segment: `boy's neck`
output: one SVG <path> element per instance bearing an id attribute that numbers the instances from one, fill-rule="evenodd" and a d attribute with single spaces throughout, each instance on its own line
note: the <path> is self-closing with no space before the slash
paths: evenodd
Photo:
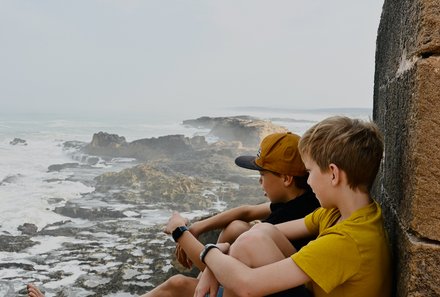
<path id="1" fill-rule="evenodd" d="M 287 202 L 295 199 L 300 196 L 304 194 L 306 190 L 304 189 L 293 187 L 289 192 L 289 193 L 290 194 L 286 195 L 286 199 L 282 202 Z"/>
<path id="2" fill-rule="evenodd" d="M 342 199 L 338 199 L 338 204 L 337 206 L 341 214 L 340 222 L 348 218 L 356 211 L 360 209 L 369 205 L 372 201 L 372 200 L 369 194 L 358 190 L 349 189 L 349 190 L 339 197 Z"/>

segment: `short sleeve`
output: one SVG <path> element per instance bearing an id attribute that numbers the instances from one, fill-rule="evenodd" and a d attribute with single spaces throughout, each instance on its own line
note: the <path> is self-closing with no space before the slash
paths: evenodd
<path id="1" fill-rule="evenodd" d="M 355 274 L 360 268 L 361 259 L 355 242 L 347 234 L 334 232 L 323 235 L 312 241 L 296 253 L 291 256 L 294 262 L 319 286 L 327 293 L 331 292 L 334 288 L 343 283 Z"/>
<path id="2" fill-rule="evenodd" d="M 319 234 L 319 224 L 323 209 L 321 208 L 319 208 L 314 211 L 306 216 L 305 215 L 304 221 L 307 228 L 310 233 L 315 235 L 315 236 Z"/>

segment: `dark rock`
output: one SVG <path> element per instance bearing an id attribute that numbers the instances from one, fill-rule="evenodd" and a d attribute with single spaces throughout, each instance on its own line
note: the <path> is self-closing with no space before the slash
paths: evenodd
<path id="1" fill-rule="evenodd" d="M 28 223 L 24 223 L 24 224 L 19 226 L 17 229 L 23 233 L 21 234 L 33 236 L 34 235 L 37 233 L 38 227 L 34 224 Z"/>
<path id="2" fill-rule="evenodd" d="M 104 147 L 108 148 L 109 147 L 113 148 L 117 148 L 127 144 L 125 137 L 116 135 L 117 134 L 110 134 L 102 132 L 97 132 L 99 133 L 94 134 L 90 146 L 95 147 Z"/>
<path id="3" fill-rule="evenodd" d="M 25 140 L 18 138 L 14 138 L 11 142 L 10 140 L 10 145 L 25 145 L 26 147 L 27 143 L 26 140 Z"/>
<path id="4" fill-rule="evenodd" d="M 98 157 L 90 157 L 86 158 L 86 160 L 87 164 L 92 165 L 96 165 L 100 160 L 100 158 Z"/>
<path id="5" fill-rule="evenodd" d="M 60 171 L 64 169 L 71 168 L 75 168 L 79 167 L 79 163 L 65 163 L 63 164 L 57 164 L 51 165 L 48 167 L 48 171 L 51 172 L 56 171 Z"/>
<path id="6" fill-rule="evenodd" d="M 142 164 L 131 168 L 125 169 L 119 172 L 113 172 L 105 173 L 95 178 L 96 184 L 95 186 L 96 192 L 106 193 L 111 192 L 105 200 L 113 199 L 130 204 L 143 204 L 160 203 L 163 205 L 167 204 L 174 209 L 178 209 L 181 211 L 187 211 L 192 208 L 196 209 L 212 207 L 214 200 L 205 198 L 201 193 L 205 190 L 207 190 L 215 186 L 209 181 L 184 175 L 170 170 L 166 168 L 159 169 L 146 164 Z"/>
<path id="7" fill-rule="evenodd" d="M 227 141 L 240 141 L 244 146 L 253 147 L 257 147 L 264 137 L 271 133 L 280 132 L 287 132 L 286 128 L 272 123 L 272 122 L 247 116 L 237 116 L 233 117 L 217 117 L 213 118 L 207 117 L 203 117 L 193 120 L 186 120 L 182 123 L 185 125 L 192 126 L 198 128 L 206 128 L 211 129 L 209 134 L 211 135 Z"/>
<path id="8" fill-rule="evenodd" d="M 190 138 L 180 135 L 169 135 L 156 138 L 149 138 L 136 140 L 132 142 L 127 143 L 124 137 L 103 132 L 95 133 L 91 143 L 83 147 L 83 152 L 90 154 L 99 156 L 128 157 L 137 159 L 143 161 L 168 158 L 177 159 L 184 154 L 192 153 L 194 157 L 202 150 L 209 149 L 210 147 L 203 136 L 197 136 Z M 235 117 L 220 117 L 214 118 L 204 117 L 194 120 L 187 120 L 182 123 L 185 125 L 212 129 L 209 134 L 229 143 L 224 145 L 229 146 L 231 142 L 237 141 L 236 147 L 240 148 L 240 144 L 256 149 L 263 138 L 270 133 L 288 131 L 285 127 L 273 124 L 272 122 L 246 116 L 239 116 Z"/>
<path id="9" fill-rule="evenodd" d="M 135 158 L 141 160 L 147 160 L 172 157 L 178 154 L 206 146 L 207 144 L 203 136 L 198 136 L 191 138 L 186 137 L 182 135 L 170 135 L 154 138 L 139 139 L 129 143 L 125 142 L 125 138 L 112 134 L 111 134 L 101 132 L 94 135 L 91 143 L 85 146 L 83 150 L 86 153 L 101 156 L 124 157 Z"/>
<path id="10" fill-rule="evenodd" d="M 82 218 L 90 220 L 96 220 L 110 218 L 122 218 L 126 216 L 119 211 L 112 210 L 108 208 L 103 207 L 95 208 L 87 208 L 81 207 L 69 201 L 65 206 L 61 207 L 55 207 L 54 212 L 68 217 L 75 218 Z M 41 233 L 47 234 L 47 230 Z"/>
<path id="11" fill-rule="evenodd" d="M 31 241 L 29 237 L 27 236 L 18 236 L 4 235 L 0 235 L 0 251 L 11 252 L 19 252 L 34 245 L 38 243 L 38 242 Z"/>
<path id="12" fill-rule="evenodd" d="M 79 229 L 74 226 L 70 220 L 59 222 L 58 222 L 45 226 L 42 230 L 38 232 L 38 235 L 57 236 L 76 236 L 79 231 Z"/>
<path id="13" fill-rule="evenodd" d="M 193 147 L 198 148 L 206 147 L 207 143 L 205 137 L 203 136 L 195 136 L 189 139 L 190 143 Z"/>
<path id="14" fill-rule="evenodd" d="M 18 263 L 12 263 L 8 262 L 10 263 L 0 263 L 0 271 L 3 267 L 5 269 L 16 268 L 25 270 L 30 271 L 35 271 L 34 266 L 30 264 Z"/>
<path id="15" fill-rule="evenodd" d="M 63 144 L 63 148 L 66 149 L 76 149 L 78 150 L 84 147 L 87 143 L 79 141 L 65 141 Z"/>
<path id="16" fill-rule="evenodd" d="M 142 139 L 131 142 L 127 148 L 125 153 L 130 156 L 142 160 L 162 158 L 166 158 L 168 156 L 172 156 L 184 152 L 191 151 L 193 148 L 190 139 L 181 135 L 171 135 L 155 138 Z"/>

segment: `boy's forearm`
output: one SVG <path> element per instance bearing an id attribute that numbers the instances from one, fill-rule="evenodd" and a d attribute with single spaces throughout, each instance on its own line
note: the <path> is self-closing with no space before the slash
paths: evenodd
<path id="1" fill-rule="evenodd" d="M 200 243 L 196 237 L 206 232 L 218 229 L 223 229 L 232 221 L 237 217 L 237 212 L 233 211 L 226 211 L 228 212 L 221 213 L 209 218 L 194 223 L 189 227 L 189 231 L 184 233 L 191 233 L 192 238 L 186 236 L 179 241 L 179 245 L 183 248 L 187 256 L 195 266 L 202 270 L 205 268 L 205 264 L 200 261 L 199 256 L 204 247 L 204 245 Z"/>
<path id="2" fill-rule="evenodd" d="M 226 288 L 233 291 L 237 296 L 263 296 L 295 287 L 310 281 L 310 279 L 295 263 L 290 257 L 264 266 L 253 268 L 248 267 L 237 259 L 228 255 L 224 254 L 218 249 L 213 249 L 203 258 L 206 264 L 219 282 Z"/>
<path id="3" fill-rule="evenodd" d="M 178 244 L 183 248 L 187 256 L 191 261 L 194 265 L 202 271 L 205 267 L 205 264 L 200 261 L 199 256 L 201 251 L 203 250 L 204 246 L 200 241 L 191 234 L 192 233 L 187 231 L 182 234 L 182 235 L 178 240 Z"/>
<path id="4" fill-rule="evenodd" d="M 200 253 L 204 247 L 202 243 L 200 243 L 196 237 L 205 232 L 212 230 L 224 228 L 228 224 L 234 220 L 242 218 L 243 214 L 246 210 L 242 207 L 238 207 L 233 209 L 220 213 L 210 218 L 200 221 L 196 222 L 189 227 L 190 232 L 184 232 L 178 241 L 181 248 L 185 251 L 186 255 L 191 261 L 191 262 L 201 270 L 205 269 L 205 264 L 202 263 L 199 258 Z M 171 229 L 175 227 L 175 223 Z M 170 229 L 169 232 L 173 232 Z"/>
<path id="5" fill-rule="evenodd" d="M 228 224 L 235 220 L 239 219 L 243 219 L 244 207 L 237 207 L 217 214 L 211 217 L 194 223 L 190 228 L 195 228 L 197 235 L 213 230 L 225 228 Z"/>
<path id="6" fill-rule="evenodd" d="M 242 276 L 250 276 L 252 269 L 247 266 L 238 260 L 230 256 L 223 254 L 220 250 L 216 249 L 211 249 L 205 257 L 204 260 L 207 265 L 215 276 L 219 283 L 228 288 L 234 290 L 234 285 L 237 285 L 237 287 L 240 287 L 244 284 L 240 281 Z"/>
<path id="7" fill-rule="evenodd" d="M 307 228 L 305 224 L 304 218 L 300 219 L 299 219 L 275 225 L 280 231 L 285 236 L 290 240 L 294 239 L 305 238 L 313 235 Z"/>
<path id="8" fill-rule="evenodd" d="M 262 219 L 266 217 L 270 214 L 270 207 L 267 203 L 255 206 L 245 205 L 230 209 L 215 215 L 209 218 L 194 223 L 190 228 L 190 231 L 193 228 L 195 232 L 193 233 L 197 236 L 200 234 L 213 230 L 219 229 L 223 229 L 234 220 L 240 220 L 244 221 L 249 222 L 256 219 Z"/>
<path id="9" fill-rule="evenodd" d="M 199 256 L 204 246 L 198 241 L 196 237 L 205 232 L 212 230 L 225 228 L 230 223 L 235 220 L 243 220 L 247 221 L 252 219 L 261 218 L 268 215 L 270 211 L 270 207 L 268 203 L 255 206 L 249 206 L 249 205 L 237 207 L 226 211 L 204 220 L 196 222 L 189 227 L 190 232 L 186 232 L 179 238 L 178 242 L 185 252 L 187 256 L 201 271 L 206 266 L 200 261 Z"/>

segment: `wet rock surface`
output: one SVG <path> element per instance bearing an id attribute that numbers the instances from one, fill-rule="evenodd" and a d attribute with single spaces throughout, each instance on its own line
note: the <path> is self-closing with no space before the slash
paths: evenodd
<path id="1" fill-rule="evenodd" d="M 183 124 L 194 127 L 199 128 L 211 129 L 209 134 L 228 141 L 239 141 L 246 146 L 258 146 L 264 136 L 276 132 L 287 132 L 285 128 L 275 125 L 271 121 L 256 119 L 258 118 L 247 116 L 237 116 L 233 117 L 201 117 L 197 119 L 183 121 Z"/>
<path id="2" fill-rule="evenodd" d="M 90 144 L 71 141 L 65 143 L 65 148 L 78 163 L 56 164 L 49 169 L 59 173 L 70 169 L 74 174 L 68 178 L 94 187 L 94 191 L 68 201 L 55 197 L 49 200 L 49 208 L 66 219 L 37 230 L 35 225 L 25 224 L 17 229 L 23 233 L 19 236 L 0 234 L 0 253 L 9 252 L 23 253 L 23 262 L 3 261 L 0 267 L 3 276 L 0 280 L 0 289 L 8 296 L 21 296 L 25 294 L 25 284 L 31 282 L 45 290 L 47 296 L 117 296 L 124 293 L 139 295 L 150 290 L 175 273 L 181 272 L 196 276 L 196 271 L 186 270 L 178 264 L 173 256 L 175 245 L 170 236 L 162 232 L 166 219 L 173 210 L 192 213 L 193 219 L 212 214 L 226 207 L 264 202 L 265 198 L 258 183 L 258 173 L 239 168 L 234 163 L 235 157 L 244 154 L 255 154 L 257 146 L 250 147 L 235 139 L 221 139 L 213 143 L 208 143 L 203 136 L 189 137 L 175 135 L 139 140 L 127 143 L 124 137 L 103 132 L 95 134 Z M 115 158 L 133 158 L 132 162 L 114 171 L 105 165 Z M 217 234 L 211 233 L 204 237 L 204 242 L 214 242 Z M 265 125 L 257 128 L 258 134 L 265 134 Z M 99 167 L 90 166 L 88 159 L 93 163 L 103 165 Z M 54 179 L 46 182 L 58 182 Z"/>
<path id="3" fill-rule="evenodd" d="M 0 251 L 13 252 L 19 252 L 36 244 L 35 242 L 31 241 L 29 237 L 27 236 L 20 236 L 4 235 L 0 235 Z"/>
<path id="4" fill-rule="evenodd" d="M 13 140 L 8 143 L 11 145 L 22 145 L 26 146 L 27 144 L 26 140 L 19 138 L 14 138 Z"/>

